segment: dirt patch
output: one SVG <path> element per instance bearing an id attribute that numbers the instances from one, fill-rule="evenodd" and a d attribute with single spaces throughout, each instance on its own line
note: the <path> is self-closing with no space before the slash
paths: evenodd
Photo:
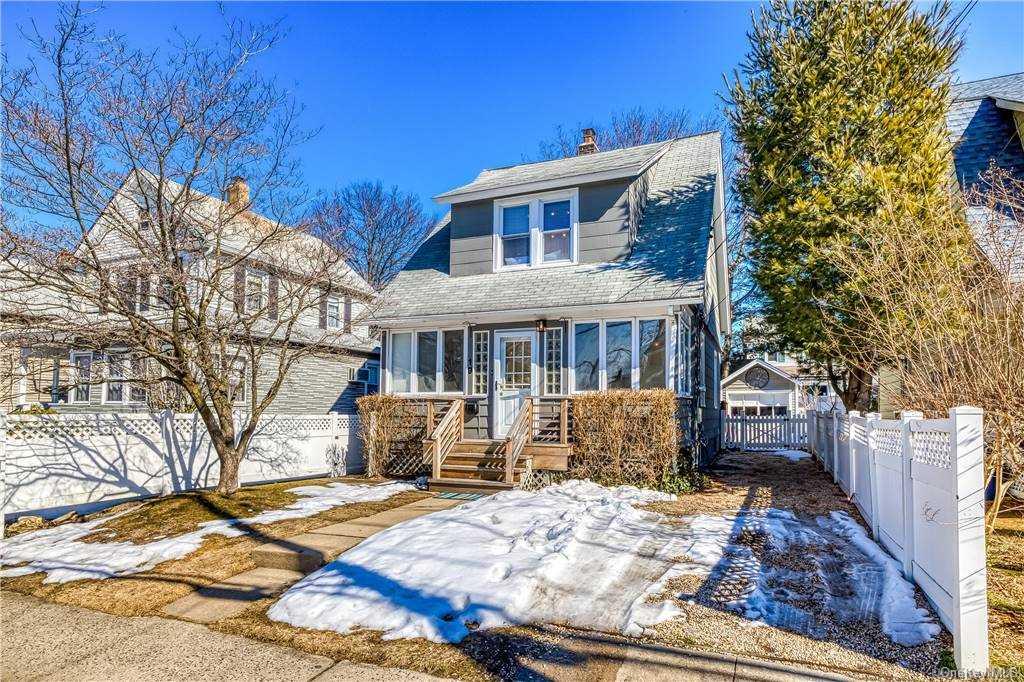
<path id="1" fill-rule="evenodd" d="M 1020 668 L 1024 678 L 1024 511 L 1005 515 L 997 520 L 995 530 L 988 536 L 988 576 L 990 659 L 993 666 Z"/>
<path id="2" fill-rule="evenodd" d="M 378 502 L 363 502 L 338 506 L 313 516 L 286 520 L 270 524 L 245 527 L 246 535 L 234 538 L 212 535 L 205 539 L 199 549 L 180 559 L 162 563 L 151 570 L 124 577 L 43 584 L 44 573 L 0 580 L 0 588 L 34 596 L 54 602 L 78 606 L 124 616 L 156 615 L 162 607 L 200 587 L 222 580 L 255 567 L 251 557 L 252 550 L 259 545 L 272 540 L 285 538 L 339 522 L 369 515 L 427 497 L 426 493 L 406 492 Z M 117 536 L 102 535 L 98 541 L 126 540 L 140 542 L 163 535 L 174 535 L 194 530 L 200 522 L 224 517 L 197 495 L 190 494 L 157 500 L 111 522 L 100 527 L 98 533 L 113 530 Z M 285 506 L 297 497 L 286 489 L 310 484 L 310 480 L 244 488 L 255 493 L 237 505 L 280 502 Z M 187 519 L 178 522 L 168 519 L 167 510 L 182 509 Z M 267 506 L 251 514 L 247 511 L 241 515 L 248 516 L 276 507 Z M 155 525 L 165 521 L 176 530 L 171 531 L 165 526 Z M 140 519 L 149 517 L 150 525 L 142 524 Z M 265 493 L 257 490 L 264 487 L 271 489 Z"/>

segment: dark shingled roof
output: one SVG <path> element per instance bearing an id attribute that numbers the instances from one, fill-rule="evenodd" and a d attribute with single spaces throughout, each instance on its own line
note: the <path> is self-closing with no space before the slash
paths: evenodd
<path id="1" fill-rule="evenodd" d="M 708 243 L 713 227 L 714 195 L 720 172 L 721 140 L 718 132 L 673 140 L 656 163 L 648 191 L 646 210 L 631 255 L 618 261 L 451 277 L 449 267 L 449 224 L 444 220 L 385 291 L 385 302 L 378 316 L 383 320 L 449 314 L 514 311 L 536 308 L 656 301 L 699 297 L 702 293 Z"/>
<path id="2" fill-rule="evenodd" d="M 1013 117 L 1013 112 L 996 106 L 994 98 L 1024 102 L 1024 73 L 959 84 L 953 88 L 954 100 L 947 115 L 947 125 L 955 145 L 954 162 L 957 180 L 965 189 L 977 183 L 979 176 L 992 163 L 1019 177 L 1024 177 L 1024 151 Z"/>

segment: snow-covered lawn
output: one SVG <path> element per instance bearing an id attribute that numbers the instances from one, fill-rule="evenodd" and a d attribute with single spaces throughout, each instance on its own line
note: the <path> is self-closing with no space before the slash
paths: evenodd
<path id="1" fill-rule="evenodd" d="M 637 635 L 682 613 L 676 599 L 696 598 L 671 589 L 673 579 L 698 575 L 707 586 L 733 586 L 718 603 L 760 624 L 792 625 L 810 599 L 833 618 L 874 617 L 893 640 L 903 644 L 923 643 L 939 631 L 927 611 L 915 608 L 913 588 L 886 563 L 892 561 L 842 512 L 807 523 L 780 509 L 672 518 L 638 508 L 647 503 L 673 499 L 670 495 L 627 487 L 609 489 L 590 482 L 572 481 L 533 492 L 510 491 L 402 523 L 366 540 L 288 590 L 268 612 L 269 618 L 301 627 L 346 633 L 360 627 L 382 632 L 385 639 L 423 637 L 436 642 L 460 642 L 471 630 L 529 623 L 562 623 L 585 628 Z M 814 552 L 841 565 L 841 579 L 821 567 L 802 570 L 799 559 Z"/>
<path id="2" fill-rule="evenodd" d="M 219 520 L 202 523 L 195 531 L 142 544 L 126 542 L 81 542 L 83 538 L 92 534 L 113 516 L 82 523 L 73 523 L 22 534 L 0 542 L 0 566 L 15 566 L 0 570 L 0 577 L 11 577 L 46 571 L 45 583 L 57 583 L 85 579 L 101 579 L 146 571 L 163 562 L 183 557 L 199 548 L 205 537 L 212 535 L 233 537 L 245 534 L 244 526 L 267 524 L 290 519 L 312 516 L 337 506 L 354 503 L 380 501 L 416 487 L 405 483 L 392 483 L 377 485 L 359 485 L 333 483 L 326 486 L 306 486 L 289 489 L 301 498 L 284 508 L 269 510 L 248 518 Z"/>

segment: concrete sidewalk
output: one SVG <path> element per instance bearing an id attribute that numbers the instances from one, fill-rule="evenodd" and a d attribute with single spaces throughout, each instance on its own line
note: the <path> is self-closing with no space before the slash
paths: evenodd
<path id="1" fill-rule="evenodd" d="M 54 603 L 4 591 L 0 596 L 0 638 L 3 642 L 0 677 L 3 681 L 58 680 L 127 682 L 213 680 L 282 680 L 336 682 L 363 680 L 411 682 L 424 682 L 439 679 L 421 673 L 334 661 L 329 658 L 210 630 L 202 625 L 157 617 L 126 618 Z"/>
<path id="2" fill-rule="evenodd" d="M 120 617 L 72 606 L 56 604 L 6 591 L 0 595 L 0 639 L 3 643 L 0 679 L 7 681 L 56 680 L 129 682 L 213 680 L 275 680 L 331 682 L 377 681 L 426 682 L 441 679 L 412 671 L 343 662 L 277 645 L 213 631 L 199 624 L 158 617 Z M 538 648 L 536 641 L 516 655 L 516 671 L 505 670 L 510 679 L 543 679 L 572 681 L 645 682 L 773 680 L 779 682 L 805 682 L 811 680 L 842 680 L 846 678 L 770 663 L 654 645 L 641 645 L 618 636 L 560 629 L 548 631 L 547 646 Z"/>

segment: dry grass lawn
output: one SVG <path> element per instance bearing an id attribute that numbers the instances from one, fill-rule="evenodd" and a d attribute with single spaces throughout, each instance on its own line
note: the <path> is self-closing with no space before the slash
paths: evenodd
<path id="1" fill-rule="evenodd" d="M 995 529 L 988 539 L 989 626 L 990 646 L 990 659 L 993 666 L 1020 668 L 1020 677 L 1024 679 L 1024 511 L 998 518 Z"/>
<path id="2" fill-rule="evenodd" d="M 155 615 L 164 606 L 196 589 L 254 568 L 251 553 L 255 547 L 271 540 L 285 538 L 338 522 L 369 515 L 427 497 L 425 493 L 405 492 L 379 502 L 364 502 L 339 506 L 313 516 L 248 527 L 246 536 L 231 538 L 215 535 L 207 537 L 199 549 L 180 559 L 162 563 L 151 570 L 126 577 L 44 584 L 42 573 L 1 580 L 0 588 L 34 596 L 54 602 L 74 605 L 123 616 Z M 229 498 L 206 491 L 165 497 L 106 510 L 93 518 L 126 512 L 98 528 L 92 539 L 98 542 L 126 541 L 139 544 L 162 537 L 193 531 L 204 521 L 252 516 L 264 510 L 283 507 L 298 498 L 289 488 L 340 480 L 367 483 L 365 478 L 306 480 L 247 487 Z"/>

